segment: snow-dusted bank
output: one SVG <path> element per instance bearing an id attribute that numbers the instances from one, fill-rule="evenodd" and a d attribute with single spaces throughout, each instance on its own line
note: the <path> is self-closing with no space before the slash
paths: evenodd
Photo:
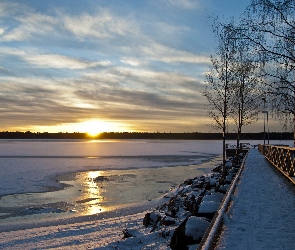
<path id="1" fill-rule="evenodd" d="M 201 241 L 215 214 L 219 208 L 222 201 L 233 179 L 240 168 L 245 154 L 240 153 L 237 165 L 234 157 L 228 160 L 226 164 L 226 177 L 224 180 L 221 175 L 222 169 L 221 165 L 216 167 L 211 174 L 186 180 L 185 182 L 175 189 L 171 191 L 167 197 L 170 198 L 168 202 L 163 205 L 158 207 L 157 210 L 152 213 L 147 213 L 143 221 L 144 227 L 153 226 L 151 231 L 160 230 L 160 235 L 172 235 L 169 245 L 170 249 L 196 249 Z M 172 232 L 167 226 L 172 226 Z"/>
<path id="2" fill-rule="evenodd" d="M 79 222 L 77 219 L 67 220 L 62 223 L 47 222 L 47 223 L 28 224 L 21 230 L 15 230 L 22 228 L 15 226 L 3 231 L 0 236 L 0 249 L 16 249 L 22 247 L 29 249 L 36 248 L 40 248 L 85 249 L 89 248 L 96 249 L 183 249 L 187 247 L 191 249 L 196 249 L 220 204 L 235 174 L 238 170 L 240 166 L 234 166 L 228 161 L 227 168 L 228 175 L 221 186 L 220 181 L 221 177 L 220 173 L 221 169 L 219 165 L 211 173 L 198 177 L 188 179 L 177 187 L 173 189 L 162 198 L 161 205 L 144 212 L 129 211 L 129 213 L 123 210 L 121 215 L 119 211 L 113 217 L 103 218 L 103 214 L 81 218 Z M 35 228 L 28 229 L 31 225 Z"/>

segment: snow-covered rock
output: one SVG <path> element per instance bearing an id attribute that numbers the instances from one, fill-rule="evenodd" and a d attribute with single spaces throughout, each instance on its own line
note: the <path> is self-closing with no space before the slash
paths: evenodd
<path id="1" fill-rule="evenodd" d="M 185 227 L 185 235 L 194 239 L 192 240 L 198 241 L 202 238 L 204 234 L 210 223 L 199 217 L 193 216 L 191 216 L 187 221 Z"/>
<path id="2" fill-rule="evenodd" d="M 214 192 L 209 195 L 203 196 L 205 197 L 201 200 L 204 202 L 204 201 L 208 201 L 221 202 L 224 196 L 224 194 L 218 192 Z"/>
<path id="3" fill-rule="evenodd" d="M 218 209 L 220 205 L 220 202 L 212 201 L 203 201 L 200 205 L 198 213 L 199 216 L 204 216 L 208 218 L 212 219 L 215 213 Z"/>
<path id="4" fill-rule="evenodd" d="M 230 185 L 228 184 L 224 184 L 226 185 L 221 185 L 219 188 L 219 192 L 224 193 L 224 195 L 227 191 Z"/>
<path id="5" fill-rule="evenodd" d="M 195 216 L 191 216 L 181 223 L 179 227 L 175 229 L 173 236 L 172 236 L 170 245 L 171 249 L 175 250 L 182 249 L 186 249 L 188 245 L 191 245 L 198 244 L 201 240 L 206 230 L 210 223 L 207 221 L 201 218 Z"/>
<path id="6" fill-rule="evenodd" d="M 225 167 L 232 167 L 232 162 L 231 161 L 227 161 L 225 164 Z"/>

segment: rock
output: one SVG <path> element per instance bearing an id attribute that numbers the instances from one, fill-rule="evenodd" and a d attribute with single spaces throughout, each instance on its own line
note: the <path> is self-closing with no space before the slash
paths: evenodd
<path id="1" fill-rule="evenodd" d="M 170 217 L 166 216 L 161 220 L 161 225 L 166 226 L 170 226 L 175 224 L 176 223 L 174 219 Z"/>
<path id="2" fill-rule="evenodd" d="M 231 171 L 229 171 L 228 175 L 226 177 L 225 182 L 226 184 L 230 184 L 234 178 L 235 176 L 235 174 L 232 169 Z"/>
<path id="3" fill-rule="evenodd" d="M 225 194 L 227 191 L 229 187 L 229 184 L 224 184 L 226 185 L 221 185 L 218 190 L 218 192 L 223 193 Z"/>
<path id="4" fill-rule="evenodd" d="M 168 216 L 171 217 L 175 218 L 173 217 L 176 217 L 176 215 L 179 210 L 180 209 L 175 210 L 177 209 L 173 208 L 169 211 L 164 213 Z"/>
<path id="5" fill-rule="evenodd" d="M 214 216 L 219 207 L 221 202 L 224 197 L 224 194 L 222 193 L 217 192 L 213 192 L 208 194 L 203 197 L 202 201 L 199 206 L 198 212 L 196 215 L 200 217 L 205 217 L 211 220 Z"/>
<path id="6" fill-rule="evenodd" d="M 128 230 L 127 228 L 122 231 L 123 235 L 123 239 L 129 238 L 133 236 L 132 235 Z"/>
<path id="7" fill-rule="evenodd" d="M 198 212 L 198 216 L 203 217 L 205 217 L 211 220 L 214 216 L 220 205 L 220 202 L 212 201 L 202 201 L 199 208 Z"/>
<path id="8" fill-rule="evenodd" d="M 191 192 L 192 190 L 192 186 L 191 185 L 187 185 L 183 187 L 183 189 L 177 194 L 180 195 L 181 197 L 185 197 L 187 193 Z"/>
<path id="9" fill-rule="evenodd" d="M 218 181 L 217 179 L 213 178 L 211 178 L 210 183 L 210 187 L 212 188 L 216 186 Z"/>
<path id="10" fill-rule="evenodd" d="M 185 235 L 188 237 L 192 237 L 195 242 L 195 243 L 199 243 L 201 240 L 208 227 L 210 224 L 209 222 L 201 218 L 194 216 L 191 217 L 190 216 L 186 224 Z"/>
<path id="11" fill-rule="evenodd" d="M 198 209 L 198 197 L 196 197 L 192 195 L 193 196 L 187 197 L 187 198 L 184 204 L 184 209 L 187 211 L 191 212 L 192 214 L 196 214 L 196 213 Z"/>
<path id="12" fill-rule="evenodd" d="M 143 221 L 143 225 L 146 227 L 150 226 L 148 225 L 154 226 L 161 220 L 161 216 L 160 213 L 156 212 L 151 212 L 153 213 L 147 213 L 144 218 Z"/>
<path id="13" fill-rule="evenodd" d="M 217 166 L 211 171 L 216 172 L 220 173 L 222 169 L 222 167 L 223 166 L 219 165 Z"/>
<path id="14" fill-rule="evenodd" d="M 185 226 L 188 219 L 187 219 L 181 223 L 178 228 L 176 228 L 171 239 L 170 246 L 172 250 L 178 250 L 187 249 L 187 246 L 194 243 L 190 236 L 190 238 L 186 239 L 188 238 L 185 236 Z"/>
<path id="15" fill-rule="evenodd" d="M 182 204 L 183 206 L 184 200 L 182 198 L 178 197 L 173 197 L 173 199 L 172 197 L 168 203 L 168 211 L 169 211 L 174 214 L 179 211 L 179 208 Z"/>
<path id="16" fill-rule="evenodd" d="M 200 181 L 205 181 L 205 176 L 202 176 L 200 177 L 199 178 Z"/>
<path id="17" fill-rule="evenodd" d="M 230 184 L 232 181 L 232 179 L 228 177 L 227 176 L 224 182 L 226 184 Z"/>
<path id="18" fill-rule="evenodd" d="M 171 239 L 170 246 L 172 250 L 178 250 L 187 249 L 188 246 L 200 243 L 201 240 L 206 230 L 210 223 L 201 218 L 193 216 L 191 216 L 181 223 L 179 227 L 175 229 L 174 233 Z"/>
<path id="19" fill-rule="evenodd" d="M 156 212 L 152 212 L 150 215 L 151 222 L 154 224 L 155 224 L 161 220 L 161 216 L 160 213 Z"/>
<path id="20" fill-rule="evenodd" d="M 188 180 L 184 181 L 184 184 L 189 185 L 191 185 L 193 183 L 193 179 L 186 179 Z"/>
<path id="21" fill-rule="evenodd" d="M 232 167 L 232 162 L 230 161 L 226 161 L 225 166 L 226 167 L 228 167 L 226 168 Z"/>
<path id="22" fill-rule="evenodd" d="M 205 190 L 210 190 L 211 188 L 210 182 L 206 182 L 204 185 Z"/>
<path id="23" fill-rule="evenodd" d="M 203 197 L 202 201 L 204 202 L 205 201 L 213 201 L 221 203 L 222 199 L 224 198 L 224 194 L 216 192 L 214 192 L 212 193 L 207 195 Z"/>
<path id="24" fill-rule="evenodd" d="M 147 213 L 144 218 L 143 220 L 143 224 L 146 228 L 147 227 L 150 225 L 150 213 Z"/>
<path id="25" fill-rule="evenodd" d="M 199 181 L 201 180 L 194 182 L 194 184 L 192 184 L 192 188 L 203 188 L 204 182 L 205 181 Z"/>

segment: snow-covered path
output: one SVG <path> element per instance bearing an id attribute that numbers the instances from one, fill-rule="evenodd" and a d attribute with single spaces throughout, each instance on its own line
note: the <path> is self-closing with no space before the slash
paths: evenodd
<path id="1" fill-rule="evenodd" d="M 283 250 L 295 249 L 295 196 L 294 187 L 287 183 L 279 173 L 267 161 L 256 149 L 251 150 L 246 161 L 244 170 L 242 174 L 235 193 L 233 197 L 233 202 L 225 218 L 225 223 L 222 234 L 216 249 L 236 250 L 285 249 Z"/>

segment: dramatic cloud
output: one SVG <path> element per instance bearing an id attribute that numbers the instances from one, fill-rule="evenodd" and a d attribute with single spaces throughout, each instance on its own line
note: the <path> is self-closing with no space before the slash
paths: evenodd
<path id="1" fill-rule="evenodd" d="M 107 40 L 116 39 L 121 36 L 127 36 L 134 35 L 137 26 L 135 22 L 122 17 L 116 16 L 106 9 L 99 9 L 96 16 L 93 16 L 89 14 L 83 14 L 79 16 L 67 16 L 63 14 L 62 16 L 64 28 L 78 37 L 84 40 L 85 39 L 93 38 L 96 39 L 105 39 Z"/>
<path id="2" fill-rule="evenodd" d="M 0 2 L 0 80 L 1 84 L 0 97 L 0 130 L 37 130 L 41 128 L 52 128 L 56 131 L 65 124 L 73 124 L 91 119 L 97 119 L 120 122 L 135 131 L 169 131 L 174 132 L 207 131 L 210 121 L 207 116 L 205 107 L 206 101 L 202 95 L 204 75 L 210 64 L 210 56 L 213 46 L 206 36 L 211 28 L 206 15 L 211 13 L 207 1 L 188 0 L 134 1 L 107 1 L 103 0 L 83 1 L 47 1 L 41 4 L 37 1 L 8 0 Z M 203 13 L 207 6 L 207 12 Z"/>
<path id="3" fill-rule="evenodd" d="M 30 39 L 34 39 L 35 34 L 36 35 L 40 36 L 41 35 L 53 34 L 56 25 L 58 25 L 58 20 L 53 17 L 52 17 L 45 15 L 38 14 L 32 13 L 26 13 L 28 14 L 23 17 L 24 16 L 18 16 L 15 20 L 19 22 L 19 26 L 18 26 L 14 28 L 8 29 L 4 32 L 2 32 L 1 40 L 5 42 L 18 41 L 22 41 Z"/>
<path id="4" fill-rule="evenodd" d="M 54 55 L 50 54 L 52 55 L 35 55 L 27 57 L 26 60 L 30 63 L 35 65 L 38 67 L 60 68 L 77 69 L 82 69 L 94 67 L 99 66 L 107 66 L 111 64 L 109 61 L 95 62 L 84 61 L 73 58 L 68 57 L 59 55 Z"/>

